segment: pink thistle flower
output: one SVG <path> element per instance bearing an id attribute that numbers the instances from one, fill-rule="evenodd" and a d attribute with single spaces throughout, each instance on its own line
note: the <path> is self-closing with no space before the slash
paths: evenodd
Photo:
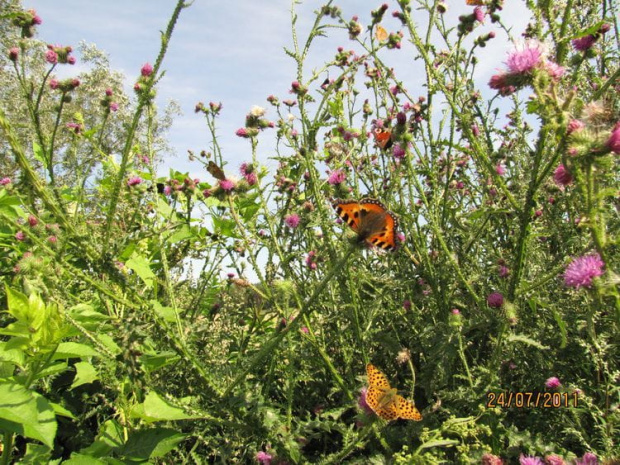
<path id="1" fill-rule="evenodd" d="M 481 464 L 484 465 L 504 465 L 504 464 L 503 460 L 499 457 L 495 455 L 488 453 L 484 453 L 481 460 Z"/>
<path id="2" fill-rule="evenodd" d="M 591 453 L 592 452 L 588 452 L 583 455 L 581 459 L 577 459 L 575 462 L 575 465 L 598 465 L 598 460 L 595 454 Z"/>
<path id="3" fill-rule="evenodd" d="M 530 74 L 537 66 L 543 62 L 546 53 L 543 44 L 540 42 L 531 40 L 526 42 L 521 50 L 515 50 L 509 53 L 506 64 L 510 73 L 517 74 Z"/>
<path id="4" fill-rule="evenodd" d="M 107 88 L 105 91 L 105 95 L 108 96 L 112 96 L 113 94 L 113 90 L 111 88 Z"/>
<path id="5" fill-rule="evenodd" d="M 273 457 L 269 454 L 263 451 L 261 451 L 257 453 L 255 457 L 257 461 L 258 461 L 260 465 L 270 465 Z"/>
<path id="6" fill-rule="evenodd" d="M 564 275 L 564 281 L 566 286 L 578 288 L 583 286 L 590 288 L 592 283 L 593 278 L 600 276 L 604 273 L 603 268 L 605 264 L 598 253 L 594 253 L 592 254 L 576 258 L 567 266 Z"/>
<path id="7" fill-rule="evenodd" d="M 346 176 L 345 172 L 339 169 L 336 169 L 331 172 L 328 178 L 328 183 L 332 185 L 338 185 L 342 183 L 346 180 Z"/>
<path id="8" fill-rule="evenodd" d="M 219 182 L 219 185 L 221 189 L 227 192 L 231 191 L 236 187 L 236 183 L 232 180 L 228 179 L 224 179 Z"/>
<path id="9" fill-rule="evenodd" d="M 42 24 L 42 19 L 36 14 L 36 10 L 32 9 L 29 9 L 28 11 L 32 16 L 32 25 L 38 25 Z"/>
<path id="10" fill-rule="evenodd" d="M 533 456 L 526 456 L 522 454 L 521 454 L 519 458 L 519 461 L 520 465 L 544 465 L 544 464 L 540 458 Z"/>
<path id="11" fill-rule="evenodd" d="M 370 415 L 374 414 L 374 412 L 367 402 L 366 398 L 367 396 L 367 388 L 363 387 L 360 392 L 360 395 L 358 399 L 358 405 L 366 414 Z"/>
<path id="12" fill-rule="evenodd" d="M 491 88 L 499 91 L 500 95 L 505 96 L 512 94 L 516 91 L 516 87 L 510 83 L 510 75 L 504 71 L 499 74 L 493 75 L 488 83 Z"/>
<path id="13" fill-rule="evenodd" d="M 498 274 L 500 278 L 505 278 L 509 276 L 510 272 L 509 268 L 504 265 L 500 265 L 498 270 Z"/>
<path id="14" fill-rule="evenodd" d="M 0 185 L 5 186 L 12 183 L 11 179 L 9 177 L 5 177 L 1 179 L 0 180 Z"/>
<path id="15" fill-rule="evenodd" d="M 607 141 L 606 146 L 607 148 L 616 154 L 620 154 L 620 122 L 618 122 L 613 129 L 609 138 Z"/>
<path id="16" fill-rule="evenodd" d="M 167 185 L 166 184 L 163 191 L 164 195 L 169 196 L 172 192 L 172 187 Z"/>
<path id="17" fill-rule="evenodd" d="M 147 63 L 144 64 L 141 69 L 141 75 L 145 77 L 149 77 L 153 72 L 153 68 L 151 64 L 147 62 Z"/>
<path id="18" fill-rule="evenodd" d="M 406 153 L 404 149 L 399 145 L 401 144 L 395 144 L 393 148 L 393 155 L 396 159 L 400 159 L 399 160 L 405 157 Z"/>
<path id="19" fill-rule="evenodd" d="M 212 193 L 213 192 L 209 189 L 205 189 L 203 192 L 203 196 L 206 198 L 207 198 L 211 197 Z"/>
<path id="20" fill-rule="evenodd" d="M 254 172 L 253 172 L 246 174 L 244 177 L 248 185 L 252 186 L 256 184 L 257 184 L 258 180 L 257 174 Z"/>
<path id="21" fill-rule="evenodd" d="M 308 328 L 305 326 L 304 326 L 300 328 L 300 331 L 305 334 L 308 334 L 309 332 Z"/>
<path id="22" fill-rule="evenodd" d="M 399 232 L 398 234 L 397 232 L 396 238 L 399 244 L 405 242 L 406 238 L 405 234 L 401 232 Z"/>
<path id="23" fill-rule="evenodd" d="M 552 79 L 557 80 L 562 76 L 563 76 L 566 70 L 565 68 L 559 65 L 554 62 L 547 60 L 544 65 L 544 68 L 550 76 Z"/>
<path id="24" fill-rule="evenodd" d="M 483 23 L 484 22 L 485 14 L 483 10 L 478 6 L 474 8 L 473 16 L 475 20 L 481 23 Z"/>
<path id="25" fill-rule="evenodd" d="M 118 110 L 119 106 L 119 104 L 115 102 L 111 102 L 109 105 L 109 109 L 113 112 L 116 112 Z"/>
<path id="26" fill-rule="evenodd" d="M 26 236 L 24 232 L 22 231 L 18 231 L 15 235 L 15 239 L 19 241 L 24 241 L 26 238 Z"/>
<path id="27" fill-rule="evenodd" d="M 581 130 L 585 128 L 585 123 L 579 120 L 571 120 L 568 125 L 567 128 L 567 134 L 569 135 L 573 133 Z"/>
<path id="28" fill-rule="evenodd" d="M 294 229 L 298 227 L 300 222 L 300 218 L 299 215 L 295 214 L 290 214 L 292 215 L 287 215 L 284 220 L 285 223 L 289 228 Z"/>
<path id="29" fill-rule="evenodd" d="M 248 132 L 246 128 L 241 128 L 237 130 L 235 134 L 239 137 L 248 138 L 249 136 Z"/>
<path id="30" fill-rule="evenodd" d="M 45 55 L 45 58 L 47 62 L 54 65 L 58 63 L 58 54 L 53 50 L 48 50 Z"/>
<path id="31" fill-rule="evenodd" d="M 50 244 L 54 245 L 56 244 L 58 240 L 56 236 L 49 236 L 47 239 L 47 240 Z"/>
<path id="32" fill-rule="evenodd" d="M 74 65 L 76 62 L 76 58 L 74 56 L 71 56 L 67 57 L 67 63 L 70 65 Z"/>
<path id="33" fill-rule="evenodd" d="M 496 173 L 500 176 L 503 176 L 506 172 L 506 170 L 502 163 L 498 163 L 495 168 Z"/>
<path id="34" fill-rule="evenodd" d="M 593 46 L 597 39 L 594 35 L 588 35 L 577 39 L 573 39 L 571 42 L 575 50 L 585 52 Z"/>
<path id="35" fill-rule="evenodd" d="M 13 47 L 9 49 L 9 58 L 12 62 L 16 62 L 19 56 L 20 49 L 17 47 Z"/>
<path id="36" fill-rule="evenodd" d="M 563 164 L 560 164 L 556 169 L 553 176 L 555 183 L 560 186 L 566 186 L 570 185 L 573 181 L 573 177 Z"/>
<path id="37" fill-rule="evenodd" d="M 480 131 L 478 126 L 475 123 L 471 128 L 473 136 L 476 137 L 478 137 L 480 135 Z"/>
<path id="38" fill-rule="evenodd" d="M 490 294 L 489 294 L 487 298 L 487 303 L 489 307 L 495 308 L 499 308 L 503 305 L 504 301 L 504 298 L 502 294 L 498 292 L 494 292 Z"/>
<path id="39" fill-rule="evenodd" d="M 38 223 L 38 219 L 34 216 L 33 215 L 29 215 L 28 220 L 28 222 L 31 227 L 35 227 Z"/>
<path id="40" fill-rule="evenodd" d="M 551 389 L 556 389 L 561 386 L 561 384 L 560 380 L 556 377 L 549 377 L 545 382 L 545 384 L 546 388 Z"/>
<path id="41" fill-rule="evenodd" d="M 128 187 L 132 187 L 141 184 L 143 181 L 143 179 L 138 176 L 131 176 L 127 181 L 127 185 Z"/>
<path id="42" fill-rule="evenodd" d="M 410 300 L 404 300 L 402 305 L 405 310 L 410 310 L 412 306 L 412 304 Z"/>
<path id="43" fill-rule="evenodd" d="M 545 463 L 548 465 L 565 465 L 563 458 L 559 456 L 554 454 L 555 455 L 551 455 L 545 456 Z"/>

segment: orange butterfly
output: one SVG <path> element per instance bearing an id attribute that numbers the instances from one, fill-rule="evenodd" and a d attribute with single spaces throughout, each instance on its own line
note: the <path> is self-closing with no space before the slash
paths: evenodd
<path id="1" fill-rule="evenodd" d="M 422 416 L 414 404 L 403 397 L 397 394 L 397 389 L 391 387 L 387 378 L 384 374 L 369 362 L 366 367 L 369 386 L 366 393 L 366 402 L 377 415 L 383 419 L 388 421 L 400 418 L 410 420 L 418 421 L 422 420 Z"/>
<path id="2" fill-rule="evenodd" d="M 375 33 L 375 37 L 379 42 L 383 42 L 387 40 L 389 36 L 388 33 L 385 28 L 384 29 L 381 25 L 377 25 L 376 28 Z"/>
<path id="3" fill-rule="evenodd" d="M 481 6 L 485 5 L 485 2 L 482 0 L 466 0 L 466 4 L 469 5 Z"/>
<path id="4" fill-rule="evenodd" d="M 215 163 L 211 160 L 210 160 L 207 167 L 208 172 L 217 179 L 221 181 L 225 180 L 226 179 L 224 171 Z"/>
<path id="5" fill-rule="evenodd" d="M 390 130 L 381 128 L 377 128 L 373 131 L 373 135 L 375 139 L 376 145 L 380 147 L 381 149 L 385 150 L 389 149 L 392 145 L 392 137 L 391 139 L 392 134 Z"/>
<path id="6" fill-rule="evenodd" d="M 398 226 L 398 218 L 391 212 L 380 202 L 374 199 L 366 198 L 359 201 L 353 200 L 335 200 L 332 205 L 339 217 L 349 225 L 357 234 L 360 242 L 365 242 L 385 250 L 394 251 L 397 245 L 396 230 Z"/>

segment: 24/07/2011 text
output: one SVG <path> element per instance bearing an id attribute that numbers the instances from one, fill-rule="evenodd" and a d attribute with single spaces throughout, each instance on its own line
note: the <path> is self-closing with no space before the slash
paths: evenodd
<path id="1" fill-rule="evenodd" d="M 578 392 L 569 393 L 551 392 L 518 392 L 507 391 L 503 392 L 487 392 L 486 408 L 494 408 L 498 407 L 503 408 L 559 408 L 578 407 Z"/>

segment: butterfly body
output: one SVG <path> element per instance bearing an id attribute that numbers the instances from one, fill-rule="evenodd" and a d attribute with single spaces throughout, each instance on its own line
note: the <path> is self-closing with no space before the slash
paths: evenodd
<path id="1" fill-rule="evenodd" d="M 398 220 L 395 215 L 391 212 L 380 202 L 374 199 L 366 198 L 359 201 L 353 200 L 334 200 L 333 207 L 341 219 L 345 222 L 357 233 L 358 241 L 390 251 L 395 250 L 397 245 L 396 230 L 398 226 Z"/>
<path id="2" fill-rule="evenodd" d="M 369 386 L 366 395 L 366 402 L 375 413 L 381 418 L 389 421 L 401 418 L 415 421 L 419 421 L 423 418 L 420 413 L 413 403 L 398 394 L 396 388 L 391 388 L 387 377 L 379 370 L 371 364 L 367 364 L 366 368 Z"/>
<path id="3" fill-rule="evenodd" d="M 392 138 L 392 134 L 390 130 L 381 128 L 377 128 L 373 131 L 373 135 L 375 139 L 376 145 L 383 150 L 387 150 L 391 147 L 393 143 Z"/>

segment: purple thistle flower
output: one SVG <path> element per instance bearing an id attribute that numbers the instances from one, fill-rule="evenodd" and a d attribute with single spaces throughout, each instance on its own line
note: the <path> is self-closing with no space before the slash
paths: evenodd
<path id="1" fill-rule="evenodd" d="M 33 215 L 29 215 L 28 220 L 28 222 L 31 227 L 35 227 L 38 223 L 38 219 L 34 216 Z"/>
<path id="2" fill-rule="evenodd" d="M 606 144 L 607 148 L 616 154 L 620 154 L 620 122 L 618 122 L 613 129 L 609 138 Z"/>
<path id="3" fill-rule="evenodd" d="M 346 174 L 343 170 L 337 169 L 331 172 L 328 178 L 328 183 L 332 185 L 338 185 L 342 183 L 346 180 Z"/>
<path id="4" fill-rule="evenodd" d="M 499 457 L 495 455 L 488 453 L 484 453 L 481 460 L 481 464 L 484 465 L 503 465 L 503 460 Z"/>
<path id="5" fill-rule="evenodd" d="M 405 310 L 410 310 L 412 306 L 412 304 L 410 300 L 404 300 L 402 305 Z"/>
<path id="6" fill-rule="evenodd" d="M 592 278 L 600 276 L 604 273 L 603 268 L 605 264 L 598 253 L 594 253 L 592 254 L 576 258 L 567 266 L 564 275 L 564 281 L 566 286 L 578 288 L 581 287 L 591 287 L 592 282 Z"/>
<path id="7" fill-rule="evenodd" d="M 503 305 L 504 299 L 502 294 L 498 292 L 492 292 L 487 298 L 487 302 L 488 306 L 495 308 L 499 308 Z"/>
<path id="8" fill-rule="evenodd" d="M 563 458 L 557 455 L 553 454 L 554 455 L 549 455 L 545 457 L 545 461 L 547 465 L 565 465 Z"/>
<path id="9" fill-rule="evenodd" d="M 555 183 L 560 186 L 565 186 L 569 185 L 573 182 L 573 178 L 569 171 L 565 167 L 562 163 L 556 169 L 553 176 Z"/>
<path id="10" fill-rule="evenodd" d="M 144 181 L 138 176 L 131 176 L 127 181 L 127 185 L 130 187 L 141 184 Z"/>
<path id="11" fill-rule="evenodd" d="M 141 75 L 145 77 L 149 77 L 152 73 L 153 72 L 153 68 L 151 64 L 147 62 L 147 63 L 144 64 L 141 69 Z"/>
<path id="12" fill-rule="evenodd" d="M 263 451 L 261 451 L 257 453 L 255 457 L 259 464 L 264 465 L 270 465 L 273 457 L 269 454 Z"/>
<path id="13" fill-rule="evenodd" d="M 506 278 L 510 273 L 510 272 L 509 268 L 504 265 L 500 265 L 498 271 L 498 273 L 499 277 L 504 278 Z"/>
<path id="14" fill-rule="evenodd" d="M 393 156 L 397 159 L 401 159 L 405 157 L 406 153 L 404 149 L 398 144 L 395 144 L 393 148 Z"/>
<path id="15" fill-rule="evenodd" d="M 237 130 L 235 134 L 239 137 L 241 137 L 248 138 L 249 136 L 247 129 L 245 127 Z"/>
<path id="16" fill-rule="evenodd" d="M 519 458 L 519 461 L 520 465 L 544 465 L 543 461 L 539 458 L 534 456 L 524 456 L 522 453 Z"/>
<path id="17" fill-rule="evenodd" d="M 575 461 L 575 465 L 598 465 L 598 460 L 595 454 L 591 453 L 592 452 L 588 452 L 584 454 L 582 458 Z"/>
<path id="18" fill-rule="evenodd" d="M 571 42 L 575 50 L 585 52 L 593 46 L 597 39 L 594 35 L 588 35 L 577 39 L 573 39 Z"/>
<path id="19" fill-rule="evenodd" d="M 218 182 L 221 189 L 227 192 L 231 191 L 236 187 L 236 183 L 232 180 L 228 179 L 225 179 Z"/>
<path id="20" fill-rule="evenodd" d="M 118 110 L 119 106 L 119 104 L 115 102 L 111 102 L 109 105 L 109 109 L 113 112 L 116 112 Z"/>
<path id="21" fill-rule="evenodd" d="M 502 163 L 498 163 L 495 168 L 496 173 L 500 176 L 503 176 L 506 172 L 506 170 Z"/>
<path id="22" fill-rule="evenodd" d="M 527 41 L 522 50 L 515 50 L 509 53 L 506 64 L 510 73 L 517 74 L 530 74 L 544 59 L 545 53 L 543 44 L 537 41 Z"/>
<path id="23" fill-rule="evenodd" d="M 368 404 L 366 400 L 367 392 L 367 388 L 363 387 L 360 392 L 360 395 L 358 399 L 358 405 L 365 413 L 370 415 L 374 414 L 374 412 L 370 406 Z"/>
<path id="24" fill-rule="evenodd" d="M 5 186 L 12 183 L 11 179 L 9 177 L 5 177 L 1 179 L 0 180 L 0 185 Z"/>
<path id="25" fill-rule="evenodd" d="M 569 135 L 573 133 L 581 130 L 585 127 L 585 123 L 579 120 L 571 120 L 568 125 L 567 128 L 567 134 Z"/>
<path id="26" fill-rule="evenodd" d="M 473 16 L 475 20 L 481 23 L 483 23 L 484 22 L 485 14 L 483 10 L 478 6 L 474 8 Z"/>
<path id="27" fill-rule="evenodd" d="M 19 56 L 20 49 L 17 47 L 13 47 L 9 49 L 9 58 L 12 62 L 16 62 Z"/>
<path id="28" fill-rule="evenodd" d="M 561 386 L 561 384 L 560 380 L 556 377 L 549 377 L 545 382 L 545 386 L 549 389 L 556 389 Z"/>
<path id="29" fill-rule="evenodd" d="M 53 64 L 57 64 L 58 62 L 58 54 L 53 50 L 48 50 L 45 55 L 45 58 L 48 63 Z"/>
<path id="30" fill-rule="evenodd" d="M 15 239 L 19 241 L 24 241 L 26 238 L 26 236 L 24 232 L 22 231 L 18 231 L 15 235 Z"/>
<path id="31" fill-rule="evenodd" d="M 284 220 L 286 225 L 290 228 L 294 229 L 298 227 L 300 222 L 300 218 L 299 215 L 295 214 L 290 214 L 292 215 L 287 215 Z"/>

